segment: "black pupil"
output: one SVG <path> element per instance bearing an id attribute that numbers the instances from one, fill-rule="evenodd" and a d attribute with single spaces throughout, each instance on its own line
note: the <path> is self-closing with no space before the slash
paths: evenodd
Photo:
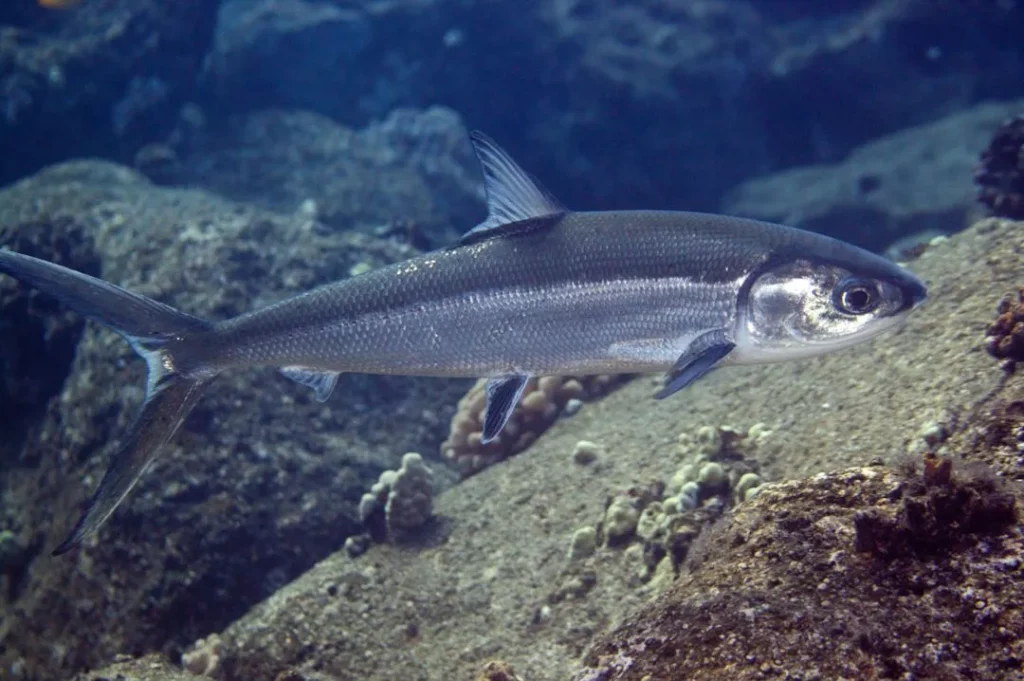
<path id="1" fill-rule="evenodd" d="M 870 292 L 866 289 L 862 287 L 855 287 L 847 290 L 845 296 L 845 301 L 847 308 L 853 311 L 862 310 L 866 308 L 870 304 L 871 298 Z"/>

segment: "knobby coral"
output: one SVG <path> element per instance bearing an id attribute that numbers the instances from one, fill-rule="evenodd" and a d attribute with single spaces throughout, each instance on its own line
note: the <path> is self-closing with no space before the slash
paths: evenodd
<path id="1" fill-rule="evenodd" d="M 463 475 L 467 476 L 477 472 L 496 462 L 525 450 L 563 413 L 573 413 L 583 402 L 602 396 L 629 378 L 620 376 L 557 377 L 530 378 L 519 403 L 497 439 L 486 444 L 482 443 L 482 424 L 486 403 L 485 378 L 478 381 L 459 403 L 458 410 L 451 423 L 449 436 L 441 446 L 443 455 L 458 466 Z"/>
<path id="2" fill-rule="evenodd" d="M 577 529 L 571 537 L 568 554 L 570 576 L 576 576 L 581 565 L 599 549 L 600 533 L 606 546 L 623 548 L 639 560 L 638 577 L 642 583 L 656 582 L 655 588 L 663 588 L 674 579 L 702 531 L 732 506 L 753 498 L 762 490 L 763 482 L 757 471 L 756 453 L 771 432 L 765 424 L 755 424 L 746 430 L 725 426 L 706 426 L 679 436 L 678 451 L 684 462 L 667 483 L 656 481 L 624 490 L 609 498 L 604 516 L 598 527 L 586 526 Z"/>
<path id="3" fill-rule="evenodd" d="M 408 453 L 403 456 L 401 467 L 396 471 L 384 471 L 368 493 L 364 494 L 359 505 L 360 520 L 370 528 L 370 533 L 380 539 L 387 538 L 399 541 L 409 536 L 424 525 L 433 515 L 433 494 L 432 473 L 418 453 Z"/>

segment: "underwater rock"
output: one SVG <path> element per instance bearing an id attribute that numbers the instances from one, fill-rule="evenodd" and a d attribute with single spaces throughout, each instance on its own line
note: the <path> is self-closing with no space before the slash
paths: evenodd
<path id="1" fill-rule="evenodd" d="M 747 0 L 708 0 L 697 2 L 587 0 L 529 3 L 446 0 L 370 0 L 341 6 L 298 0 L 225 2 L 199 96 L 204 108 L 219 111 L 306 108 L 350 125 L 363 125 L 399 107 L 448 106 L 500 141 L 566 205 L 583 209 L 623 207 L 714 209 L 727 189 L 752 176 L 798 165 L 839 161 L 851 150 L 876 137 L 931 120 L 983 98 L 1021 95 L 1024 81 L 1018 52 L 1021 9 L 1012 3 L 936 3 L 913 0 L 865 0 L 843 3 L 770 3 Z M 296 55 L 297 35 L 313 47 Z M 342 65 L 320 68 L 320 61 L 333 57 Z"/>
<path id="2" fill-rule="evenodd" d="M 223 630 L 225 679 L 271 679 L 283 671 L 318 678 L 393 681 L 398 672 L 429 681 L 475 678 L 488 660 L 505 659 L 527 681 L 564 681 L 577 671 L 581 655 L 616 623 L 641 609 L 659 589 L 678 594 L 683 580 L 701 579 L 695 599 L 709 603 L 668 623 L 680 628 L 719 618 L 728 625 L 744 620 L 734 639 L 725 626 L 705 642 L 694 627 L 684 641 L 691 651 L 733 652 L 732 663 L 770 677 L 775 653 L 792 647 L 776 634 L 795 630 L 791 620 L 773 630 L 756 603 L 748 603 L 740 563 L 758 567 L 758 579 L 780 574 L 779 597 L 751 581 L 775 605 L 767 615 L 786 617 L 786 597 L 813 597 L 820 583 L 829 580 L 808 619 L 858 611 L 859 601 L 876 573 L 865 566 L 876 559 L 854 551 L 852 515 L 875 505 L 895 515 L 900 503 L 887 498 L 906 477 L 876 466 L 878 487 L 835 476 L 835 471 L 889 457 L 898 462 L 922 425 L 950 411 L 960 415 L 945 446 L 967 458 L 964 470 L 982 461 L 1017 490 L 1024 470 L 1024 371 L 1007 376 L 984 350 L 984 329 L 999 298 L 1019 286 L 1024 224 L 988 219 L 938 245 L 914 262 L 915 271 L 930 284 L 931 297 L 900 331 L 836 355 L 785 365 L 724 368 L 689 388 L 684 400 L 653 401 L 661 377 L 642 377 L 588 405 L 571 419 L 558 419 L 529 449 L 464 480 L 434 497 L 435 514 L 446 519 L 444 539 L 425 550 L 375 543 L 356 561 L 343 551 L 334 552 Z M 731 516 L 761 520 L 762 556 L 744 555 L 744 536 L 707 527 L 692 541 L 677 577 L 671 559 L 662 558 L 649 573 L 643 546 L 635 540 L 624 548 L 596 548 L 592 555 L 570 563 L 567 556 L 573 532 L 603 518 L 610 488 L 632 483 L 650 500 L 666 505 L 670 484 L 653 500 L 657 486 L 718 443 L 713 459 L 727 469 L 743 428 L 706 428 L 707 424 L 771 423 L 771 436 L 752 426 L 746 434 L 759 441 L 755 459 L 771 485 L 718 520 L 729 528 Z M 859 569 L 849 605 L 833 584 L 831 553 L 821 555 L 819 540 L 841 542 L 834 564 Z M 915 594 L 930 574 L 924 570 L 883 596 L 903 612 L 919 603 Z M 573 465 L 569 456 L 580 439 L 600 443 L 607 453 L 592 466 Z M 878 641 L 878 623 L 887 623 L 884 609 L 865 618 L 869 642 Z M 750 640 L 771 650 L 751 664 L 739 653 Z M 1008 638 L 1021 629 L 1015 604 L 1006 610 Z M 997 550 L 981 564 L 1002 559 L 999 536 L 980 538 Z M 948 620 L 923 620 L 932 636 Z M 962 616 L 971 618 L 974 602 L 962 601 Z M 806 555 L 799 552 L 802 537 L 814 542 Z M 853 632 L 834 634 L 845 647 Z M 790 571 L 800 571 L 805 580 L 794 585 Z M 1015 571 L 1001 578 L 1024 584 Z M 794 634 L 794 650 L 809 645 Z M 846 525 L 829 520 L 840 512 Z M 656 681 L 689 677 L 667 674 Z M 967 554 L 955 554 L 957 568 Z"/>
<path id="3" fill-rule="evenodd" d="M 85 325 L 84 320 L 63 308 L 54 300 L 5 278 L 0 284 L 0 461 L 15 461 L 30 424 L 40 416 L 50 398 L 59 393 L 72 365 L 75 351 Z M 100 261 L 85 225 L 67 214 L 56 214 L 0 226 L 0 246 L 41 258 L 97 276 L 100 272 Z"/>
<path id="4" fill-rule="evenodd" d="M 1003 119 L 1024 108 L 1024 99 L 1011 102 L 982 104 L 931 123 L 897 132 L 859 147 L 839 164 L 795 168 L 744 182 L 725 198 L 722 209 L 729 213 L 789 224 L 817 231 L 878 251 L 901 239 L 922 232 L 957 232 L 966 227 L 976 206 L 969 181 L 978 155 Z"/>
<path id="5" fill-rule="evenodd" d="M 199 186 L 232 199 L 249 202 L 283 213 L 302 213 L 334 229 L 359 229 L 378 232 L 409 242 L 421 249 L 448 245 L 484 217 L 482 179 L 461 119 L 452 110 L 437 107 L 421 110 L 400 109 L 361 129 L 351 129 L 313 112 L 275 110 L 243 114 L 201 131 L 203 139 L 194 142 L 185 134 L 178 143 L 176 170 L 162 164 L 152 168 L 162 183 Z"/>
<path id="6" fill-rule="evenodd" d="M 163 2 L 159 0 L 108 0 L 104 2 L 83 2 L 68 11 L 51 11 L 32 2 L 7 2 L 0 4 L 0 144 L 0 184 L 6 184 L 53 162 L 73 157 L 104 156 L 129 160 L 136 150 L 157 135 L 170 130 L 186 97 L 193 89 L 205 53 L 213 39 L 216 10 L 215 2 Z"/>
<path id="7" fill-rule="evenodd" d="M 278 103 L 285 102 L 291 108 L 315 109 L 325 95 L 316 84 L 322 84 L 325 77 L 343 78 L 346 72 L 358 66 L 357 59 L 372 37 L 371 23 L 364 13 L 356 9 L 305 0 L 226 0 L 219 4 L 215 41 L 204 68 L 204 79 L 211 83 L 243 78 L 248 84 L 244 94 L 249 101 L 268 87 Z"/>
<path id="8" fill-rule="evenodd" d="M 981 154 L 980 162 L 975 172 L 975 180 L 978 200 L 989 208 L 994 215 L 1013 219 L 1024 219 L 1024 113 L 1005 121 L 994 134 L 988 146 Z"/>
<path id="9" fill-rule="evenodd" d="M 992 483 L 954 476 L 946 483 L 928 485 L 921 476 L 906 478 L 884 467 L 841 471 L 774 485 L 713 529 L 718 541 L 708 546 L 700 566 L 683 573 L 669 591 L 598 638 L 574 680 L 663 681 L 686 678 L 762 679 L 769 675 L 790 678 L 899 678 L 910 674 L 922 678 L 1009 678 L 1004 673 L 1017 666 L 1024 641 L 1023 582 L 1020 578 L 1024 544 L 1015 523 L 1014 497 Z M 928 551 L 888 553 L 878 547 L 896 546 L 918 530 L 925 531 Z M 943 623 L 940 643 L 934 637 L 936 623 Z M 916 529 L 897 537 L 904 522 Z"/>
<path id="10" fill-rule="evenodd" d="M 5 467 L 0 480 L 0 526 L 10 529 L 28 548 L 24 573 L 0 593 L 0 612 L 4 622 L 0 669 L 19 663 L 28 679 L 62 678 L 113 659 L 119 651 L 177 650 L 223 626 L 362 530 L 357 514 L 358 499 L 384 468 L 397 467 L 401 451 L 435 449 L 467 382 L 359 376 L 345 376 L 329 403 L 317 403 L 310 391 L 270 371 L 228 372 L 218 378 L 174 440 L 103 529 L 76 552 L 54 559 L 47 554 L 66 534 L 128 429 L 142 396 L 143 366 L 128 346 L 114 334 L 89 323 L 72 352 L 60 390 L 28 423 L 23 446 L 13 455 L 24 464 Z M 64 263 L 93 270 L 110 280 L 209 319 L 223 319 L 344 276 L 357 261 L 380 265 L 410 256 L 412 248 L 363 234 L 326 230 L 304 218 L 277 215 L 200 192 L 157 188 L 133 170 L 101 162 L 59 164 L 0 192 L 0 225 L 27 226 L 7 242 L 31 250 L 34 223 L 58 214 L 72 216 L 84 246 L 71 246 Z M 46 377 L 60 365 L 46 355 L 39 366 L 19 366 L 19 375 Z M 60 244 L 64 237 L 55 229 L 39 244 Z M 4 279 L 1 296 L 13 290 Z"/>

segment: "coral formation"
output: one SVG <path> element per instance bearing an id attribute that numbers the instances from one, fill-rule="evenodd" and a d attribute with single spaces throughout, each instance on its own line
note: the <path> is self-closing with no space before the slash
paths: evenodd
<path id="1" fill-rule="evenodd" d="M 980 163 L 975 172 L 975 182 L 978 188 L 978 200 L 990 208 L 996 216 L 1018 219 L 1024 219 L 1024 115 L 1020 115 L 1003 123 L 994 135 L 988 147 L 982 152 Z"/>
<path id="2" fill-rule="evenodd" d="M 575 445 L 572 456 L 574 462 L 580 465 L 589 465 L 598 459 L 603 452 L 602 448 L 598 444 L 585 440 L 581 440 Z"/>
<path id="3" fill-rule="evenodd" d="M 627 547 L 626 553 L 636 555 L 641 562 L 639 577 L 643 581 L 653 580 L 664 586 L 671 582 L 694 542 L 704 527 L 716 519 L 730 506 L 753 498 L 762 489 L 763 481 L 750 458 L 770 432 L 764 424 L 756 424 L 746 431 L 727 426 L 698 428 L 693 434 L 685 433 L 679 437 L 679 450 L 685 462 L 665 485 L 659 482 L 643 487 L 635 487 L 613 496 L 608 502 L 601 527 L 606 545 L 610 547 Z M 578 528 L 572 536 L 568 553 L 570 563 L 576 563 L 594 554 L 597 536 L 593 527 Z M 592 443 L 580 443 L 597 448 Z"/>
<path id="4" fill-rule="evenodd" d="M 364 494 L 359 505 L 360 520 L 370 528 L 371 535 L 380 539 L 402 540 L 420 528 L 432 517 L 433 501 L 432 473 L 418 453 L 411 452 L 403 455 L 401 467 L 396 471 L 384 471 L 368 493 Z"/>
<path id="5" fill-rule="evenodd" d="M 591 526 L 584 526 L 576 530 L 572 536 L 568 553 L 568 558 L 570 562 L 578 561 L 593 555 L 597 547 L 597 532 L 595 528 Z"/>
<path id="6" fill-rule="evenodd" d="M 571 401 L 596 399 L 627 380 L 628 376 L 602 376 L 585 377 L 552 377 L 533 378 L 528 382 L 521 399 L 498 438 L 487 444 L 482 443 L 482 421 L 486 402 L 485 379 L 479 380 L 460 401 L 457 412 L 452 419 L 449 435 L 440 448 L 446 458 L 456 464 L 463 475 L 468 476 L 529 447 L 562 413 L 567 412 Z"/>
<path id="7" fill-rule="evenodd" d="M 1015 295 L 1008 295 L 1000 303 L 997 309 L 997 318 L 987 329 L 985 342 L 987 351 L 995 357 L 1006 361 L 1008 369 L 1012 370 L 1016 362 L 1024 361 L 1024 288 L 1020 288 Z"/>
<path id="8" fill-rule="evenodd" d="M 978 536 L 999 534 L 1017 521 L 1016 499 L 1011 493 L 1001 490 L 992 476 L 963 473 L 954 475 L 952 459 L 924 455 L 922 470 L 908 479 L 896 492 L 900 501 L 898 511 L 894 514 L 872 509 L 858 512 L 854 517 L 855 546 L 858 551 L 889 560 L 906 556 L 944 555 L 964 544 L 976 542 Z"/>
<path id="9" fill-rule="evenodd" d="M 912 477 L 878 466 L 827 473 L 775 485 L 710 530 L 716 546 L 701 566 L 684 572 L 666 592 L 597 638 L 573 681 L 641 681 L 645 679 L 907 679 L 1018 678 L 1021 656 L 1022 537 L 1015 523 L 1011 495 L 1000 492 L 997 487 L 933 460 Z M 872 531 L 872 539 L 864 544 L 863 532 Z M 861 543 L 869 554 L 853 550 Z"/>
<path id="10" fill-rule="evenodd" d="M 606 510 L 603 526 L 608 545 L 612 546 L 626 542 L 632 537 L 637 528 L 640 516 L 636 500 L 626 496 L 615 496 Z"/>
<path id="11" fill-rule="evenodd" d="M 477 678 L 477 681 L 523 681 L 516 674 L 512 666 L 508 663 L 504 661 L 494 661 L 486 663 L 481 673 Z"/>
<path id="12" fill-rule="evenodd" d="M 195 643 L 190 651 L 185 652 L 182 656 L 182 667 L 191 674 L 203 677 L 216 678 L 221 669 L 221 658 L 224 646 L 220 637 L 216 634 L 211 634 L 210 636 L 200 639 Z"/>

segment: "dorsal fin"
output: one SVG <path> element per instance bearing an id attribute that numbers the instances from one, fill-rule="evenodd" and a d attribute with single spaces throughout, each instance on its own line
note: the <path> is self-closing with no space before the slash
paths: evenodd
<path id="1" fill-rule="evenodd" d="M 503 150 L 489 137 L 478 131 L 472 131 L 470 138 L 482 169 L 487 197 L 488 218 L 461 237 L 460 246 L 494 236 L 522 231 L 508 226 L 521 223 L 523 230 L 530 230 L 547 223 L 535 219 L 560 215 L 568 212 L 560 203 L 544 190 Z"/>

